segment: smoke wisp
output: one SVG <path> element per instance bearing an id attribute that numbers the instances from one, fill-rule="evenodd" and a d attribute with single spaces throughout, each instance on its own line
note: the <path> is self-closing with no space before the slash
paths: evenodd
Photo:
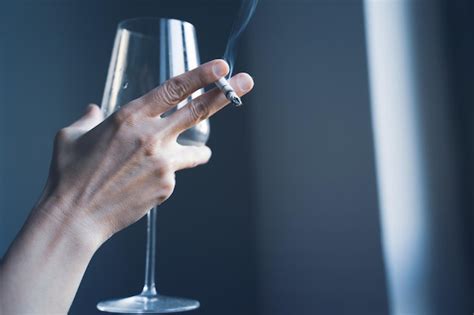
<path id="1" fill-rule="evenodd" d="M 230 67 L 229 78 L 232 74 L 236 57 L 238 40 L 241 35 L 247 26 L 253 15 L 259 0 L 242 0 L 242 3 L 236 18 L 233 24 L 229 37 L 223 59 L 227 61 Z"/>

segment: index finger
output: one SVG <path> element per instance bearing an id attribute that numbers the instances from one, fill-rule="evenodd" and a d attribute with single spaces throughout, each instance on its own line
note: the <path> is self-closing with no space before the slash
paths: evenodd
<path id="1" fill-rule="evenodd" d="M 214 82 L 225 75 L 229 72 L 229 66 L 223 59 L 217 59 L 206 63 L 194 69 L 172 78 L 166 81 L 162 84 L 141 97 L 131 102 L 130 106 L 134 107 L 133 110 L 138 110 L 144 112 L 152 117 L 160 115 L 166 112 L 188 97 L 197 90 L 206 86 Z"/>

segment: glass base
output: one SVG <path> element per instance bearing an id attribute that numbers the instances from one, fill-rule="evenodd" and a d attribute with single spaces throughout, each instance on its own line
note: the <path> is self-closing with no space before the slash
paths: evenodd
<path id="1" fill-rule="evenodd" d="M 99 302 L 96 307 L 101 311 L 115 313 L 132 313 L 136 314 L 145 313 L 167 313 L 182 312 L 197 309 L 200 305 L 198 301 L 184 298 L 164 296 L 159 294 L 153 295 L 145 295 L 142 294 L 134 296 L 120 299 L 116 299 Z"/>

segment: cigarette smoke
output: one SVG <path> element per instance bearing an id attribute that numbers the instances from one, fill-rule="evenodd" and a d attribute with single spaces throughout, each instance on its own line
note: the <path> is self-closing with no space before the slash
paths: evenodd
<path id="1" fill-rule="evenodd" d="M 230 68 L 229 75 L 229 78 L 232 74 L 236 57 L 238 40 L 241 35 L 247 26 L 253 15 L 257 6 L 258 0 L 242 0 L 242 3 L 238 13 L 231 30 L 223 58 L 225 60 L 228 62 Z"/>

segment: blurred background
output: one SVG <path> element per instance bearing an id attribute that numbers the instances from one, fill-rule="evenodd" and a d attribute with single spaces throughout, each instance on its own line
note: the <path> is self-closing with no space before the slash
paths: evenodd
<path id="1" fill-rule="evenodd" d="M 382 53 L 373 49 L 381 34 L 366 33 L 367 14 L 380 23 L 359 0 L 261 0 L 255 15 L 242 39 L 235 71 L 248 71 L 255 79 L 256 87 L 241 109 L 227 108 L 211 120 L 212 160 L 208 165 L 178 174 L 176 192 L 158 213 L 157 287 L 164 294 L 197 298 L 202 308 L 191 314 L 275 314 L 378 314 L 401 313 L 400 301 L 396 287 L 406 288 L 393 280 L 401 271 L 390 265 L 391 236 L 384 233 L 386 200 L 378 197 L 388 177 L 377 178 L 386 168 L 380 151 L 380 115 L 372 115 L 371 102 L 381 99 L 372 83 L 385 73 L 366 56 Z M 19 0 L 0 3 L 0 255 L 4 254 L 40 194 L 47 175 L 54 133 L 80 116 L 88 103 L 101 101 L 117 23 L 123 19 L 141 16 L 171 17 L 190 21 L 197 29 L 202 62 L 222 56 L 239 0 L 100 0 Z M 468 314 L 474 310 L 471 300 L 471 211 L 473 83 L 473 5 L 468 1 L 419 1 L 397 10 L 404 18 L 405 32 L 416 46 L 410 54 L 411 77 L 423 93 L 417 94 L 413 106 L 421 105 L 416 117 L 422 117 L 420 143 L 425 143 L 421 165 L 428 165 L 419 186 L 434 182 L 423 196 L 437 204 L 431 196 L 448 196 L 434 216 L 430 241 L 423 245 L 431 250 L 427 260 L 441 262 L 423 277 L 429 279 L 442 275 L 416 311 L 404 314 L 436 314 L 421 307 L 447 294 L 449 303 L 437 310 L 441 314 Z M 143 280 L 146 222 L 142 220 L 110 239 L 96 254 L 88 268 L 69 314 L 99 314 L 94 305 L 105 298 L 133 295 L 141 289 Z M 396 52 L 386 55 L 388 63 L 396 64 Z M 429 107 L 438 97 L 429 91 L 442 91 L 442 100 Z M 408 280 L 408 287 L 419 293 L 419 287 Z M 440 163 L 425 163 L 429 157 Z M 391 5 L 409 2 L 392 0 Z"/>

